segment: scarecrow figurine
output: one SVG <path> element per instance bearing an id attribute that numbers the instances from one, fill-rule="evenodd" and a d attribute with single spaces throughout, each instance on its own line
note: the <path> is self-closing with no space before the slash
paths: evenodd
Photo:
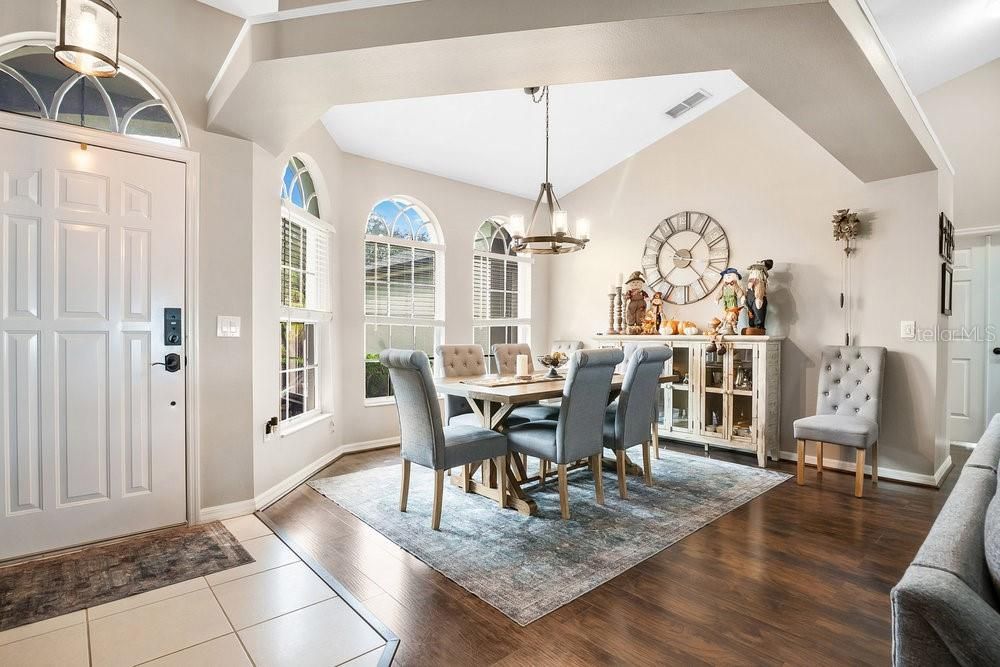
<path id="1" fill-rule="evenodd" d="M 766 335 L 765 323 L 767 312 L 767 287 L 769 275 L 769 270 L 773 268 L 773 260 L 767 259 L 748 267 L 748 280 L 747 285 L 748 297 L 746 301 L 748 312 L 748 327 L 742 333 L 750 335 Z"/>
<path id="2" fill-rule="evenodd" d="M 723 334 L 735 334 L 740 312 L 746 303 L 746 292 L 739 282 L 742 278 L 737 269 L 730 267 L 722 271 L 722 283 L 719 289 L 717 300 L 724 311 L 723 323 L 718 333 Z"/>
<path id="3" fill-rule="evenodd" d="M 647 297 L 645 290 L 645 279 L 642 272 L 634 271 L 625 283 L 627 290 L 623 297 L 626 308 L 626 328 L 629 335 L 641 334 L 647 309 L 646 301 Z"/>
<path id="4" fill-rule="evenodd" d="M 659 291 L 655 291 L 652 296 L 649 310 L 653 313 L 655 320 L 655 330 L 657 333 L 661 329 L 665 322 L 663 294 Z"/>

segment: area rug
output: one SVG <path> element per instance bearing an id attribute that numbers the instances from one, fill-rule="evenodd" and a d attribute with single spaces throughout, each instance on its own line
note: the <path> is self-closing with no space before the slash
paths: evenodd
<path id="1" fill-rule="evenodd" d="M 220 522 L 174 528 L 60 555 L 0 568 L 0 632 L 9 629 L 95 606 L 249 563 L 255 561 Z"/>
<path id="2" fill-rule="evenodd" d="M 446 482 L 440 533 L 430 530 L 433 473 L 418 466 L 412 466 L 408 512 L 398 512 L 399 468 L 393 465 L 309 482 L 312 488 L 338 504 L 413 555 L 524 626 L 579 597 L 790 478 L 788 474 L 664 450 L 661 459 L 653 461 L 654 487 L 643 486 L 641 477 L 629 476 L 629 500 L 618 498 L 616 475 L 604 473 L 606 506 L 595 504 L 593 479 L 588 469 L 570 473 L 570 521 L 560 519 L 557 483 L 553 479 L 544 491 L 530 493 L 539 505 L 539 515 L 529 518 L 509 509 L 500 512 L 497 504 L 481 496 L 466 493 Z"/>

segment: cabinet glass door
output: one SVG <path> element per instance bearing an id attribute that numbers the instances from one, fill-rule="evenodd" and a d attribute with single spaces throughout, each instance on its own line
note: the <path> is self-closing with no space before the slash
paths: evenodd
<path id="1" fill-rule="evenodd" d="M 730 345 L 729 354 L 731 366 L 729 377 L 731 381 L 730 394 L 732 398 L 730 420 L 731 438 L 736 441 L 754 444 L 756 429 L 755 401 L 754 403 L 755 375 L 754 350 L 751 346 Z"/>
<path id="2" fill-rule="evenodd" d="M 680 377 L 677 382 L 665 386 L 661 396 L 662 405 L 660 410 L 661 422 L 668 431 L 680 431 L 689 432 L 693 431 L 691 398 L 692 394 L 690 381 L 691 355 L 692 351 L 690 347 L 679 345 L 674 345 L 670 366 L 671 373 Z"/>
<path id="3" fill-rule="evenodd" d="M 701 407 L 701 432 L 706 435 L 725 438 L 727 434 L 727 424 L 726 420 L 728 403 L 726 394 L 727 388 L 727 365 L 726 355 L 703 348 L 703 356 L 701 386 L 703 390 L 703 403 Z"/>

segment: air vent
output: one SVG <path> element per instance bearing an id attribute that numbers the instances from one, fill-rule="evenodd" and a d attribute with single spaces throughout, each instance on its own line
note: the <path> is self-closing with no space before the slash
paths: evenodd
<path id="1" fill-rule="evenodd" d="M 687 98 L 667 111 L 666 114 L 675 119 L 694 108 L 694 107 L 708 99 L 711 95 L 710 92 L 700 89 Z"/>

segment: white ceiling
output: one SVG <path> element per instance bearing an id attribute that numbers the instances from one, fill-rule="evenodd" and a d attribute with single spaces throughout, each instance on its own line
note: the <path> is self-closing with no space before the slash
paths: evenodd
<path id="1" fill-rule="evenodd" d="M 916 94 L 920 94 L 1000 57 L 1000 0 L 866 0 L 879 28 L 888 42 L 907 81 Z"/>
<path id="2" fill-rule="evenodd" d="M 294 18 L 322 13 L 333 13 L 420 1 L 418 0 L 253 0 L 198 0 L 198 1 L 242 18 L 271 20 L 276 19 Z"/>
<path id="3" fill-rule="evenodd" d="M 535 198 L 544 176 L 544 105 L 535 103 L 520 89 L 516 89 L 334 106 L 322 120 L 340 147 L 347 152 L 519 196 Z M 551 87 L 551 144 L 550 179 L 561 197 L 743 90 L 747 85 L 729 70 L 555 86 Z M 664 113 L 700 88 L 712 93 L 710 98 L 675 120 Z"/>

